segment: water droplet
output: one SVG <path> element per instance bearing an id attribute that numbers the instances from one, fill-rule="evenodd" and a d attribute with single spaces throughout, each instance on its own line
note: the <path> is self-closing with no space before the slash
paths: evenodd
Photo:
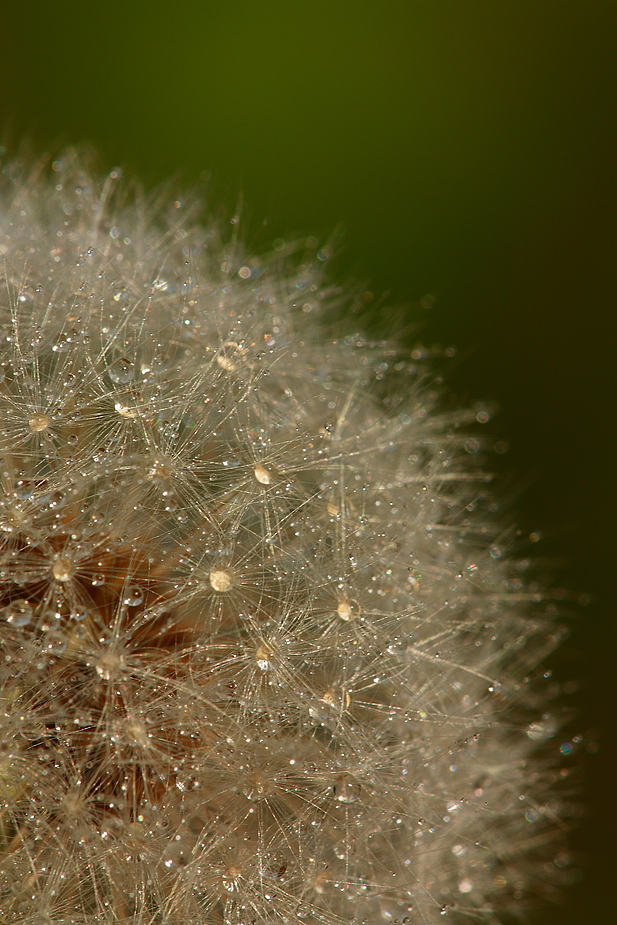
<path id="1" fill-rule="evenodd" d="M 238 881 L 242 875 L 242 868 L 237 865 L 231 865 L 222 873 L 222 883 L 224 888 L 229 892 L 235 892 L 238 888 Z"/>
<path id="2" fill-rule="evenodd" d="M 539 741 L 551 738 L 557 732 L 557 725 L 554 718 L 550 717 L 543 717 L 541 721 L 533 722 L 529 724 L 526 730 L 527 736 L 534 741 Z"/>
<path id="3" fill-rule="evenodd" d="M 176 836 L 172 843 L 166 849 L 163 855 L 163 863 L 168 869 L 172 869 L 184 867 L 189 863 L 192 853 L 192 849 L 188 843 L 183 840 L 180 836 Z"/>
<path id="4" fill-rule="evenodd" d="M 259 865 L 261 875 L 265 878 L 273 880 L 281 880 L 284 876 L 287 870 L 288 864 L 287 858 L 281 853 L 272 853 L 260 858 Z"/>
<path id="5" fill-rule="evenodd" d="M 337 608 L 337 613 L 341 619 L 347 622 L 357 618 L 361 612 L 360 604 L 354 600 L 345 599 L 340 602 Z"/>
<path id="6" fill-rule="evenodd" d="M 224 592 L 229 591 L 233 583 L 233 575 L 231 571 L 227 569 L 213 569 L 210 573 L 209 578 L 211 586 L 216 592 Z"/>
<path id="7" fill-rule="evenodd" d="M 132 362 L 126 358 L 120 358 L 113 362 L 109 367 L 107 371 L 110 380 L 115 384 L 121 385 L 129 383 L 134 378 L 134 367 Z"/>
<path id="8" fill-rule="evenodd" d="M 55 560 L 52 567 L 53 576 L 57 581 L 66 582 L 72 578 L 75 570 L 74 562 L 69 557 L 63 556 L 58 556 Z"/>
<path id="9" fill-rule="evenodd" d="M 91 582 L 92 586 L 97 587 L 102 586 L 105 582 L 105 575 L 101 573 L 93 575 Z"/>
<path id="10" fill-rule="evenodd" d="M 57 630 L 51 630 L 43 637 L 43 652 L 50 655 L 60 655 L 65 652 L 68 644 L 68 640 L 64 633 Z"/>
<path id="11" fill-rule="evenodd" d="M 255 773 L 250 776 L 243 787 L 243 792 L 246 797 L 251 800 L 258 800 L 262 799 L 271 793 L 271 787 L 269 782 L 258 773 Z"/>
<path id="12" fill-rule="evenodd" d="M 311 717 L 321 723 L 326 723 L 340 718 L 341 714 L 345 712 L 349 707 L 351 703 L 351 698 L 348 692 L 344 688 L 328 689 L 322 697 L 312 703 L 309 710 Z"/>
<path id="13" fill-rule="evenodd" d="M 167 460 L 159 458 L 153 459 L 153 461 L 148 471 L 148 478 L 153 481 L 166 481 L 172 474 L 172 468 Z"/>
<path id="14" fill-rule="evenodd" d="M 95 667 L 98 674 L 103 680 L 111 680 L 117 676 L 123 666 L 123 659 L 121 655 L 112 651 L 108 651 L 97 661 Z"/>
<path id="15" fill-rule="evenodd" d="M 269 670 L 272 666 L 273 650 L 265 644 L 261 644 L 256 651 L 255 656 L 258 667 L 263 671 Z"/>
<path id="16" fill-rule="evenodd" d="M 13 625 L 22 627 L 27 625 L 31 622 L 33 614 L 33 609 L 26 599 L 18 599 L 10 603 L 4 610 L 4 616 L 6 621 Z"/>
<path id="17" fill-rule="evenodd" d="M 267 486 L 273 483 L 273 476 L 271 472 L 265 467 L 260 464 L 255 467 L 254 471 L 254 475 L 256 479 L 259 483 Z"/>
<path id="18" fill-rule="evenodd" d="M 146 729 L 142 722 L 136 719 L 127 721 L 125 728 L 127 737 L 132 745 L 139 746 L 143 748 L 147 747 L 150 743 Z"/>
<path id="19" fill-rule="evenodd" d="M 49 427 L 51 422 L 49 416 L 42 414 L 35 414 L 30 418 L 28 422 L 30 429 L 34 432 L 41 432 L 45 430 Z"/>
<path id="20" fill-rule="evenodd" d="M 340 775 L 333 786 L 333 794 L 336 800 L 342 803 L 351 803 L 357 801 L 360 796 L 360 784 L 348 775 Z"/>
<path id="21" fill-rule="evenodd" d="M 130 607 L 134 607 L 140 605 L 143 601 L 144 597 L 142 589 L 137 586 L 130 586 L 126 592 L 123 601 L 124 604 Z"/>

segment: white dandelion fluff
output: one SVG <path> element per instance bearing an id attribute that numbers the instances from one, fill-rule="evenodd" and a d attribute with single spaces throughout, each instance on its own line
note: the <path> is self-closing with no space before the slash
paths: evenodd
<path id="1" fill-rule="evenodd" d="M 323 278 L 321 257 L 311 245 L 293 259 L 256 258 L 191 220 L 192 202 L 151 203 L 129 195 L 116 170 L 100 182 L 79 155 L 67 153 L 46 172 L 13 161 L 4 167 L 0 200 L 0 908 L 6 925 L 367 925 L 501 922 L 553 887 L 563 813 L 557 783 L 564 774 L 543 748 L 558 726 L 534 682 L 538 664 L 559 640 L 549 604 L 525 580 L 525 562 L 508 556 L 508 537 L 494 528 L 474 452 L 479 442 L 464 429 L 479 413 L 440 411 L 439 394 L 422 362 L 396 348 L 334 333 L 327 319 L 342 297 Z"/>

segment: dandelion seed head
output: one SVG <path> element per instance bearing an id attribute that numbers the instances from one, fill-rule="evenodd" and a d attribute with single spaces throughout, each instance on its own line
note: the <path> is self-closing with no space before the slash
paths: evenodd
<path id="1" fill-rule="evenodd" d="M 490 417 L 486 410 L 448 411 L 421 349 L 408 352 L 332 325 L 344 297 L 323 275 L 329 248 L 280 246 L 262 258 L 246 253 L 236 237 L 227 243 L 214 221 L 196 222 L 190 197 L 172 202 L 130 194 L 118 171 L 99 179 L 83 156 L 67 151 L 46 170 L 8 161 L 0 174 L 0 909 L 6 925 L 291 925 L 332 925 L 434 922 L 495 924 L 525 911 L 537 892 L 548 895 L 568 879 L 569 862 L 559 839 L 567 811 L 567 761 L 575 744 L 561 741 L 559 700 L 544 697 L 541 662 L 560 640 L 552 605 L 514 553 L 514 534 L 498 524 L 478 462 L 485 445 L 473 428 Z"/>

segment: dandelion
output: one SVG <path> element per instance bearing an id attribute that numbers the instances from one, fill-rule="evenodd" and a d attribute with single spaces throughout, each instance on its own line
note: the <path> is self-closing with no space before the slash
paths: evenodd
<path id="1" fill-rule="evenodd" d="M 499 922 L 557 883 L 562 815 L 555 718 L 536 684 L 537 666 L 560 638 L 547 600 L 524 579 L 525 563 L 507 554 L 513 539 L 486 515 L 486 482 L 475 462 L 479 440 L 468 431 L 478 411 L 444 412 L 423 360 L 353 334 L 340 337 L 327 319 L 343 298 L 323 277 L 323 256 L 311 242 L 296 256 L 254 257 L 191 218 L 192 202 L 150 202 L 129 196 L 117 170 L 99 181 L 79 155 L 66 153 L 47 171 L 12 162 L 4 167 L 0 200 L 0 908 L 6 925 L 358 925 Z"/>

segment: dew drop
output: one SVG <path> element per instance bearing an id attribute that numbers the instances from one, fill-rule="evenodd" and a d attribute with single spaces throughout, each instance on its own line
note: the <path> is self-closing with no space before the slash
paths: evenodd
<path id="1" fill-rule="evenodd" d="M 140 605 L 143 601 L 144 597 L 142 589 L 137 586 L 130 586 L 127 590 L 124 597 L 123 602 L 126 606 L 133 607 Z"/>
<path id="2" fill-rule="evenodd" d="M 268 795 L 271 791 L 270 783 L 258 773 L 255 773 L 247 780 L 243 788 L 244 795 L 249 799 L 254 801 L 262 799 Z"/>
<path id="3" fill-rule="evenodd" d="M 288 862 L 285 856 L 280 853 L 272 853 L 260 858 L 259 867 L 262 877 L 272 880 L 281 880 L 284 876 L 287 870 Z"/>
<path id="4" fill-rule="evenodd" d="M 191 847 L 177 835 L 173 842 L 168 846 L 163 855 L 163 864 L 169 869 L 175 869 L 185 867 L 189 862 L 191 857 L 192 851 Z"/>
<path id="5" fill-rule="evenodd" d="M 223 887 L 229 892 L 235 892 L 238 888 L 238 881 L 242 874 L 242 868 L 237 865 L 231 865 L 222 873 L 222 879 Z"/>
<path id="6" fill-rule="evenodd" d="M 337 613 L 341 619 L 347 622 L 357 618 L 361 612 L 361 608 L 358 602 L 354 600 L 349 600 L 347 599 L 340 602 L 337 608 Z"/>
<path id="7" fill-rule="evenodd" d="M 225 592 L 229 591 L 233 583 L 233 576 L 230 570 L 226 569 L 214 569 L 210 572 L 209 579 L 212 589 L 218 592 Z"/>
<path id="8" fill-rule="evenodd" d="M 30 418 L 28 422 L 30 429 L 34 432 L 40 432 L 44 431 L 49 427 L 51 422 L 49 416 L 42 414 L 35 414 Z"/>
<path id="9" fill-rule="evenodd" d="M 70 581 L 73 576 L 75 569 L 74 562 L 69 557 L 63 556 L 58 556 L 55 560 L 52 567 L 52 572 L 54 577 L 57 581 L 64 582 Z"/>
<path id="10" fill-rule="evenodd" d="M 342 713 L 349 709 L 351 702 L 351 698 L 348 692 L 344 688 L 328 689 L 318 700 L 313 702 L 309 708 L 309 713 L 311 717 L 320 723 L 326 723 L 330 721 L 339 719 Z"/>
<path id="11" fill-rule="evenodd" d="M 126 727 L 125 727 L 127 736 L 131 744 L 137 746 L 144 748 L 150 744 L 146 729 L 142 722 L 138 720 L 132 720 L 127 722 Z"/>
<path id="12" fill-rule="evenodd" d="M 16 626 L 22 627 L 27 625 L 31 622 L 33 614 L 33 609 L 27 600 L 19 599 L 10 603 L 4 610 L 4 615 L 6 622 Z"/>
<path id="13" fill-rule="evenodd" d="M 360 785 L 350 775 L 340 775 L 337 779 L 333 787 L 333 795 L 338 802 L 345 803 L 351 803 L 357 801 L 360 796 Z"/>
<path id="14" fill-rule="evenodd" d="M 134 378 L 134 368 L 132 362 L 126 358 L 120 358 L 112 363 L 109 367 L 107 371 L 109 378 L 114 384 L 121 385 L 129 383 Z"/>
<path id="15" fill-rule="evenodd" d="M 263 671 L 269 670 L 272 666 L 273 650 L 265 644 L 261 644 L 256 651 L 255 656 L 258 667 Z"/>
<path id="16" fill-rule="evenodd" d="M 123 659 L 119 654 L 109 651 L 104 654 L 96 663 L 95 667 L 98 674 L 103 680 L 111 680 L 118 675 L 123 665 Z"/>
<path id="17" fill-rule="evenodd" d="M 62 633 L 57 630 L 50 630 L 45 636 L 43 642 L 43 652 L 49 655 L 60 655 L 65 652 L 68 644 L 68 640 L 64 633 Z"/>
<path id="18" fill-rule="evenodd" d="M 256 479 L 259 483 L 267 486 L 268 485 L 272 484 L 273 479 L 272 474 L 267 468 L 260 464 L 255 467 L 254 471 L 254 475 Z"/>
<path id="19" fill-rule="evenodd" d="M 153 481 L 166 481 L 173 474 L 169 463 L 165 459 L 159 458 L 155 458 L 152 462 L 147 474 L 148 478 Z"/>
<path id="20" fill-rule="evenodd" d="M 102 586 L 105 582 L 105 575 L 101 573 L 93 575 L 91 582 L 92 586 L 97 587 Z"/>

